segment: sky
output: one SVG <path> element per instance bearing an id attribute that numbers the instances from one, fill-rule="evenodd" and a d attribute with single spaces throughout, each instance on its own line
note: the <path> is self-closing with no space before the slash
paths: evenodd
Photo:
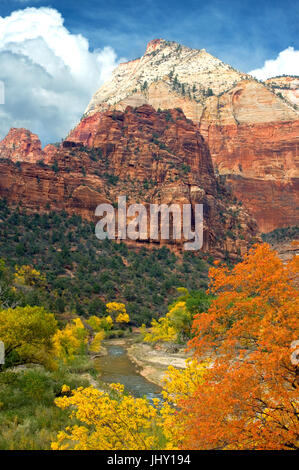
<path id="1" fill-rule="evenodd" d="M 203 48 L 225 62 L 242 71 L 251 73 L 260 79 L 283 74 L 299 75 L 299 2 L 274 0 L 170 0 L 122 0 L 30 0 L 0 0 L 0 78 L 5 88 L 5 103 L 0 105 L 0 139 L 5 136 L 10 127 L 25 127 L 38 134 L 44 144 L 61 140 L 80 119 L 92 95 L 108 77 L 120 61 L 133 59 L 144 54 L 147 42 L 155 38 L 161 38 L 178 42 L 192 48 Z"/>

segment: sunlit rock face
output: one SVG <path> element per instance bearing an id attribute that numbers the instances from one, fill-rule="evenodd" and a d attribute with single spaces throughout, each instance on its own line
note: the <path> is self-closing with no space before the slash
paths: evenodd
<path id="1" fill-rule="evenodd" d="M 50 144 L 43 149 L 38 137 L 25 129 L 12 129 L 0 145 L 0 156 L 2 164 L 1 194 L 15 203 L 21 200 L 31 209 L 48 206 L 75 211 L 90 219 L 96 201 L 114 201 L 118 191 L 127 192 L 132 200 L 157 201 L 205 201 L 209 216 L 206 246 L 212 246 L 217 237 L 211 220 L 221 204 L 229 206 L 232 200 L 228 193 L 219 194 L 217 174 L 231 189 L 232 195 L 243 203 L 243 214 L 249 213 L 247 221 L 242 221 L 242 226 L 252 226 L 252 216 L 256 219 L 259 230 L 267 232 L 279 227 L 298 224 L 298 177 L 299 114 L 297 109 L 298 81 L 297 77 L 277 77 L 262 83 L 222 62 L 204 50 L 194 50 L 173 42 L 157 39 L 149 43 L 145 53 L 141 58 L 119 65 L 108 82 L 97 91 L 87 108 L 84 117 L 59 148 Z M 235 250 L 233 237 L 222 249 L 230 251 Z M 222 216 L 223 230 L 230 232 L 230 217 L 226 222 Z M 18 164 L 18 173 L 11 165 Z"/>
<path id="2" fill-rule="evenodd" d="M 264 82 L 273 89 L 274 92 L 280 96 L 282 96 L 293 105 L 298 107 L 299 110 L 299 76 L 296 77 L 292 76 L 281 76 L 279 77 L 270 78 Z"/>
<path id="3" fill-rule="evenodd" d="M 79 214 L 90 220 L 95 220 L 94 214 L 98 203 L 111 203 L 116 207 L 118 196 L 125 195 L 129 204 L 134 203 L 142 203 L 148 209 L 151 203 L 177 204 L 182 208 L 182 204 L 190 204 L 194 210 L 195 204 L 204 204 L 204 250 L 222 257 L 228 252 L 233 259 L 245 253 L 249 245 L 256 240 L 257 228 L 255 222 L 243 208 L 233 198 L 215 175 L 209 149 L 200 133 L 198 124 L 187 119 L 181 110 L 155 111 L 150 105 L 144 105 L 138 108 L 127 107 L 124 112 L 112 110 L 92 114 L 81 121 L 59 148 L 48 146 L 42 150 L 40 144 L 32 137 L 37 146 L 35 152 L 28 145 L 28 155 L 23 147 L 22 158 L 16 159 L 16 154 L 10 155 L 7 149 L 11 148 L 10 138 L 15 134 L 11 132 L 0 144 L 2 151 L 0 163 L 0 196 L 6 198 L 10 205 L 19 205 L 30 211 L 65 210 L 70 213 Z M 171 240 L 162 242 L 175 250 L 181 250 L 183 241 Z M 154 245 L 149 236 L 144 242 L 150 246 Z M 25 131 L 20 130 L 20 138 Z"/>
<path id="4" fill-rule="evenodd" d="M 263 83 L 259 82 L 250 76 L 239 72 L 203 50 L 193 50 L 175 43 L 158 39 L 150 42 L 145 53 L 141 58 L 118 66 L 109 82 L 103 85 L 93 97 L 86 111 L 86 115 L 91 116 L 95 113 L 108 109 L 124 110 L 127 105 L 136 106 L 150 104 L 156 109 L 181 108 L 188 118 L 199 124 L 200 131 L 208 144 L 216 171 L 227 179 L 236 195 L 256 219 L 260 230 L 267 231 L 283 226 L 292 225 L 298 222 L 298 132 L 299 113 L 297 108 L 299 79 L 295 77 L 281 77 L 270 79 Z"/>
<path id="5" fill-rule="evenodd" d="M 187 118 L 199 121 L 204 108 L 206 99 L 212 94 L 223 93 L 248 75 L 239 72 L 203 50 L 193 50 L 174 42 L 158 39 L 151 41 L 148 45 L 145 53 L 141 58 L 125 63 L 120 64 L 115 70 L 111 79 L 96 92 L 86 110 L 87 115 L 104 110 L 112 106 L 118 109 L 125 109 L 126 105 L 139 106 L 146 103 L 150 104 L 156 109 L 168 109 L 178 107 L 182 108 Z"/>

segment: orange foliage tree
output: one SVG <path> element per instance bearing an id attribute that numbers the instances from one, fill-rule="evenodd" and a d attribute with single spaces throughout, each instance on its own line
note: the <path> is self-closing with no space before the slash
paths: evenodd
<path id="1" fill-rule="evenodd" d="M 230 271 L 225 265 L 212 268 L 210 272 L 211 292 L 218 296 L 213 300 L 208 312 L 196 315 L 193 326 L 195 335 L 189 346 L 193 348 L 198 361 L 210 359 L 210 365 L 205 374 L 204 379 L 188 397 L 178 403 L 178 411 L 175 417 L 182 424 L 181 432 L 184 437 L 181 447 L 188 449 L 299 449 L 299 437 L 298 368 L 291 359 L 291 343 L 298 338 L 298 291 L 295 286 L 298 273 L 298 257 L 284 265 L 268 244 L 254 246 L 245 258 Z"/>

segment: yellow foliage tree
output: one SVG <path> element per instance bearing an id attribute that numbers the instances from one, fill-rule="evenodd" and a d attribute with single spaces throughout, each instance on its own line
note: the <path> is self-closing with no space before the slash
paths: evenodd
<path id="1" fill-rule="evenodd" d="M 150 332 L 144 334 L 144 341 L 147 342 L 154 343 L 160 341 L 166 342 L 171 341 L 175 341 L 177 337 L 177 333 L 175 329 L 171 324 L 169 317 L 163 317 L 158 320 L 153 319 L 151 325 Z M 144 328 L 143 331 L 144 333 Z"/>
<path id="2" fill-rule="evenodd" d="M 113 321 L 110 315 L 107 316 L 101 319 L 101 323 L 102 327 L 105 331 L 108 331 L 112 329 L 113 327 Z"/>
<path id="3" fill-rule="evenodd" d="M 192 337 L 192 329 L 193 319 L 195 314 L 203 312 L 208 308 L 211 301 L 211 296 L 201 290 L 189 292 L 186 288 L 179 288 L 176 290 L 180 293 L 180 297 L 170 306 L 166 316 L 159 319 L 159 321 L 153 320 L 149 332 L 145 332 L 143 327 L 141 332 L 146 342 L 169 341 L 174 341 L 180 343 L 185 343 Z"/>
<path id="4" fill-rule="evenodd" d="M 75 355 L 79 353 L 87 342 L 87 332 L 82 322 L 79 318 L 75 318 L 72 323 L 67 324 L 65 328 L 61 330 L 57 330 L 53 338 L 53 343 L 55 355 L 57 358 L 61 359 L 66 362 L 73 360 Z"/>
<path id="5" fill-rule="evenodd" d="M 100 350 L 101 344 L 103 340 L 105 337 L 105 331 L 103 330 L 99 330 L 95 335 L 89 347 L 90 351 L 93 352 L 97 352 Z"/>
<path id="6" fill-rule="evenodd" d="M 14 279 L 15 283 L 20 285 L 27 286 L 31 286 L 44 287 L 46 283 L 46 280 L 45 275 L 41 274 L 39 271 L 28 265 L 24 265 L 22 266 L 16 266 L 15 269 Z"/>
<path id="7" fill-rule="evenodd" d="M 193 317 L 191 313 L 187 308 L 185 301 L 178 301 L 172 306 L 166 316 L 170 321 L 176 332 L 178 341 L 183 341 L 190 338 L 191 332 L 192 327 Z"/>
<path id="8" fill-rule="evenodd" d="M 163 403 L 158 399 L 153 399 L 151 404 L 146 398 L 135 398 L 130 395 L 125 395 L 123 384 L 111 384 L 112 394 L 101 391 L 91 387 L 85 389 L 81 388 L 71 391 L 69 387 L 64 385 L 62 391 L 65 395 L 56 399 L 55 403 L 62 409 L 70 409 L 70 417 L 81 422 L 60 432 L 57 437 L 57 441 L 52 443 L 52 449 L 59 450 L 73 449 L 78 450 L 141 450 L 162 449 L 173 450 L 178 449 L 183 437 L 180 431 L 180 423 L 177 419 L 177 403 L 188 398 L 190 393 L 194 392 L 198 385 L 202 383 L 207 365 L 190 359 L 185 370 L 178 370 L 173 367 L 169 367 L 163 391 Z"/>
<path id="9" fill-rule="evenodd" d="M 126 319 L 124 320 L 120 320 L 127 322 L 127 318 L 129 322 L 129 317 L 126 310 L 125 304 L 116 302 L 106 303 L 106 308 L 107 314 L 111 316 L 114 320 L 118 322 L 118 318 L 122 319 Z"/>
<path id="10" fill-rule="evenodd" d="M 57 329 L 57 323 L 53 314 L 47 313 L 43 307 L 33 307 L 28 306 L 24 307 L 19 307 L 0 311 L 0 340 L 4 342 L 6 363 L 13 364 L 22 364 L 30 362 L 44 364 L 45 366 L 52 367 L 53 363 L 51 356 L 53 352 L 52 338 Z"/>
<path id="11" fill-rule="evenodd" d="M 158 321 L 153 319 L 151 323 L 151 327 L 149 332 L 145 332 L 143 327 L 141 331 L 145 342 L 152 342 L 154 343 L 160 341 L 166 342 L 177 341 L 181 341 L 185 338 L 189 338 L 192 325 L 192 315 L 186 306 L 186 301 L 178 301 L 172 306 L 171 306 L 169 311 L 165 317 L 161 317 Z"/>
<path id="12" fill-rule="evenodd" d="M 94 315 L 90 317 L 86 321 L 92 328 L 94 331 L 98 332 L 102 330 L 109 331 L 113 326 L 113 321 L 110 315 L 106 316 L 107 317 L 100 318 Z"/>
<path id="13" fill-rule="evenodd" d="M 129 323 L 130 319 L 128 314 L 126 313 L 121 313 L 117 316 L 116 321 L 118 323 Z"/>
<path id="14" fill-rule="evenodd" d="M 130 395 L 125 395 L 123 386 L 119 384 L 111 384 L 112 395 L 91 387 L 85 389 L 81 387 L 73 391 L 71 396 L 58 397 L 54 402 L 62 409 L 70 409 L 70 416 L 80 421 L 80 425 L 76 424 L 59 433 L 56 442 L 52 443 L 52 449 L 57 450 L 73 449 L 78 450 L 146 450 L 161 448 L 160 439 L 157 429 L 157 419 L 160 411 L 145 398 L 135 398 Z"/>
<path id="15" fill-rule="evenodd" d="M 162 394 L 164 401 L 161 411 L 162 421 L 162 427 L 169 446 L 167 449 L 173 446 L 180 448 L 184 440 L 184 436 L 182 433 L 182 425 L 181 420 L 178 420 L 177 405 L 188 399 L 196 390 L 198 386 L 204 383 L 204 377 L 208 366 L 208 362 L 200 362 L 191 358 L 186 361 L 187 368 L 179 370 L 171 366 L 168 368 L 168 372 L 165 374 Z"/>

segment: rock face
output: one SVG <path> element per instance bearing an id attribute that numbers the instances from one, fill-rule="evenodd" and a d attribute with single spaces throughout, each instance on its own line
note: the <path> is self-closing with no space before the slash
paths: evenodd
<path id="1" fill-rule="evenodd" d="M 32 133 L 28 130 L 23 128 L 11 128 L 7 135 L 0 143 L 0 159 L 8 159 L 13 162 L 28 162 L 35 163 L 40 160 L 47 161 L 52 159 L 57 152 L 57 148 L 53 145 L 49 144 L 42 150 L 41 143 L 37 135 Z"/>
<path id="2" fill-rule="evenodd" d="M 260 84 L 244 81 L 220 97 L 214 97 L 209 100 L 201 120 L 200 130 L 208 143 L 216 172 L 226 176 L 227 182 L 231 184 L 234 193 L 256 219 L 260 230 L 267 232 L 279 227 L 297 225 L 299 218 L 299 158 L 298 154 L 299 144 L 299 122 L 286 106 L 280 106 L 275 95 Z"/>
<path id="3" fill-rule="evenodd" d="M 279 96 L 282 96 L 293 105 L 298 107 L 296 108 L 299 109 L 299 76 L 296 77 L 292 76 L 282 76 L 280 77 L 276 77 L 268 79 L 265 83 L 271 87 Z"/>
<path id="4" fill-rule="evenodd" d="M 7 158 L 14 162 L 20 161 L 34 162 L 38 159 L 42 159 L 44 155 L 42 150 L 41 143 L 37 135 L 32 133 L 27 130 L 22 128 L 20 129 L 12 128 L 7 135 L 0 144 L 0 152 L 1 158 Z"/>
<path id="5" fill-rule="evenodd" d="M 262 83 L 250 76 L 239 72 L 203 50 L 194 50 L 159 38 L 150 42 L 142 58 L 119 65 L 114 72 L 111 80 L 100 88 L 87 107 L 84 118 L 70 134 L 60 149 L 50 145 L 43 150 L 37 136 L 24 129 L 12 129 L 0 145 L 0 158 L 23 165 L 43 161 L 44 173 L 39 163 L 38 176 L 40 182 L 45 175 L 54 177 L 54 183 L 48 182 L 42 187 L 36 189 L 37 193 L 28 204 L 36 207 L 38 198 L 44 197 L 51 207 L 64 207 L 90 217 L 97 199 L 114 201 L 117 191 L 128 191 L 133 201 L 204 201 L 211 215 L 219 212 L 219 190 L 213 171 L 229 184 L 232 192 L 256 220 L 261 231 L 267 232 L 279 227 L 298 224 L 298 189 L 299 181 L 298 158 L 299 134 L 299 113 L 296 107 L 298 96 L 298 77 L 277 77 Z M 23 196 L 25 182 L 20 179 L 20 187 L 14 190 L 2 187 L 2 193 L 16 201 L 20 190 Z M 208 239 L 217 238 L 212 228 Z M 11 175 L 10 185 L 17 187 Z M 213 222 L 208 222 L 209 228 L 214 227 Z M 32 195 L 35 190 L 33 185 L 30 189 Z M 39 193 L 45 190 L 45 197 Z M 231 231 L 225 224 L 225 230 Z"/>
<path id="6" fill-rule="evenodd" d="M 149 43 L 145 55 L 139 59 L 118 66 L 109 82 L 103 85 L 94 96 L 85 113 L 90 116 L 105 109 L 125 109 L 126 105 L 137 106 L 148 103 L 157 109 L 181 108 L 187 117 L 198 123 L 201 132 L 209 146 L 215 169 L 218 173 L 225 176 L 235 194 L 256 219 L 261 231 L 270 231 L 278 227 L 292 225 L 298 222 L 298 138 L 299 114 L 296 108 L 298 97 L 298 77 L 282 77 L 268 80 L 265 84 L 259 82 L 252 77 L 241 73 L 202 50 L 192 50 L 172 42 L 161 40 L 154 40 Z"/>
<path id="7" fill-rule="evenodd" d="M 127 105 L 138 106 L 148 103 L 156 109 L 169 109 L 177 107 L 181 107 L 187 117 L 195 121 L 199 121 L 208 95 L 223 93 L 241 80 L 249 76 L 239 72 L 203 50 L 194 50 L 176 43 L 159 39 L 149 42 L 145 53 L 141 58 L 125 63 L 120 64 L 113 73 L 112 78 L 96 92 L 85 112 L 86 116 L 112 107 L 123 111 Z"/>
<path id="8" fill-rule="evenodd" d="M 144 105 L 136 109 L 129 107 L 123 112 L 114 110 L 94 114 L 82 120 L 59 149 L 47 146 L 42 152 L 38 144 L 35 159 L 32 154 L 29 161 L 25 152 L 19 160 L 2 152 L 0 164 L 0 196 L 5 198 L 12 204 L 19 204 L 31 211 L 59 210 L 64 209 L 70 213 L 80 214 L 84 217 L 93 220 L 96 206 L 101 203 L 108 202 L 115 204 L 119 195 L 126 195 L 129 203 L 142 203 L 147 207 L 152 203 L 175 203 L 180 205 L 189 203 L 194 207 L 195 203 L 204 203 L 204 249 L 220 256 L 228 252 L 234 257 L 240 256 L 255 239 L 256 231 L 256 224 L 250 217 L 232 198 L 223 185 L 216 179 L 209 150 L 199 131 L 198 125 L 187 119 L 181 111 L 177 110 L 158 112 L 148 105 Z M 181 245 L 170 240 L 168 243 L 178 250 Z M 9 135 L 4 144 L 10 149 Z"/>
<path id="9" fill-rule="evenodd" d="M 115 109 L 124 110 L 127 105 L 138 106 L 148 103 L 156 109 L 168 109 L 180 107 L 188 118 L 198 122 L 205 120 L 210 109 L 214 109 L 216 103 L 219 108 L 210 116 L 212 124 L 219 118 L 222 124 L 233 122 L 267 122 L 281 120 L 294 120 L 299 119 L 299 114 L 289 101 L 283 99 L 275 93 L 278 87 L 292 89 L 294 97 L 298 89 L 298 80 L 293 78 L 270 79 L 264 84 L 258 81 L 251 76 L 240 72 L 211 55 L 204 50 L 191 49 L 176 43 L 159 39 L 149 42 L 145 53 L 141 58 L 119 65 L 112 74 L 112 78 L 96 92 L 86 110 L 84 115 L 91 115 L 97 112 L 109 109 Z M 226 112 L 228 104 L 231 109 L 229 113 L 223 112 L 222 107 Z M 235 110 L 239 116 L 234 115 Z"/>

